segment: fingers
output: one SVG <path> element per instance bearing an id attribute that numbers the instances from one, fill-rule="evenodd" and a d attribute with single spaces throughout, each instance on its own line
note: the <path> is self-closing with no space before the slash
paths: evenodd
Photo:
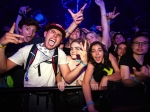
<path id="1" fill-rule="evenodd" d="M 92 83 L 91 88 L 93 91 L 97 91 L 98 89 L 98 84 L 93 84 Z"/>
<path id="2" fill-rule="evenodd" d="M 107 86 L 99 86 L 99 90 L 107 90 Z"/>
<path id="3" fill-rule="evenodd" d="M 64 91 L 65 87 L 65 82 L 59 82 L 58 85 L 58 87 L 60 91 Z"/>
<path id="4" fill-rule="evenodd" d="M 15 25 L 15 24 L 14 22 L 11 28 L 10 27 L 9 33 L 14 33 Z"/>
<path id="5" fill-rule="evenodd" d="M 116 11 L 116 7 L 114 7 L 113 13 L 114 15 Z"/>
<path id="6" fill-rule="evenodd" d="M 114 17 L 114 18 L 120 14 L 119 12 L 115 14 Z"/>
<path id="7" fill-rule="evenodd" d="M 87 44 L 87 40 L 84 40 L 84 48 L 86 52 Z"/>
<path id="8" fill-rule="evenodd" d="M 69 8 L 68 11 L 71 15 L 75 15 L 74 14 Z"/>
<path id="9" fill-rule="evenodd" d="M 84 10 L 87 4 L 88 3 L 84 4 L 82 8 L 79 10 L 83 13 Z"/>

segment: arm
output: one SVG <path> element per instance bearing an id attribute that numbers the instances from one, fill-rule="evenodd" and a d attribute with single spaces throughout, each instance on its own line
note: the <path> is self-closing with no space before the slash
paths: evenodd
<path id="1" fill-rule="evenodd" d="M 128 66 L 122 65 L 121 64 L 120 68 L 122 81 L 125 86 L 133 86 L 137 85 L 135 81 L 130 77 L 130 70 Z"/>
<path id="2" fill-rule="evenodd" d="M 92 64 L 90 63 L 88 63 L 87 69 L 86 69 L 84 77 L 82 84 L 83 91 L 86 102 L 87 105 L 89 101 L 90 103 L 92 100 L 91 90 L 90 83 L 92 77 L 93 71 L 94 73 L 94 68 Z M 88 108 L 89 112 L 94 112 L 95 110 L 94 105 L 92 104 L 88 106 Z"/>
<path id="3" fill-rule="evenodd" d="M 116 18 L 120 13 L 119 12 L 115 14 L 116 10 L 116 8 L 115 6 L 113 12 L 110 12 L 106 14 L 107 18 L 108 28 L 109 26 L 109 33 L 110 31 L 110 27 L 112 20 Z M 111 41 L 109 41 L 108 45 L 110 45 L 109 48 L 111 45 Z"/>
<path id="4" fill-rule="evenodd" d="M 26 13 L 32 9 L 28 6 L 22 6 L 21 8 L 20 6 L 19 12 L 16 19 L 16 23 L 15 30 L 16 34 L 19 34 L 19 29 L 18 25 L 21 19 L 26 16 Z"/>
<path id="5" fill-rule="evenodd" d="M 1 64 L 0 65 L 0 73 L 2 73 L 9 70 L 14 67 L 16 66 L 16 64 L 6 58 L 5 54 L 5 47 L 7 46 L 8 43 L 16 43 L 14 44 L 22 43 L 22 41 L 17 38 L 23 38 L 23 36 L 16 34 L 12 33 L 14 32 L 15 24 L 16 23 L 14 23 L 9 32 L 7 32 L 4 36 L 0 38 L 0 44 L 4 46 L 6 46 L 4 47 L 0 47 L 0 55 L 1 53 L 0 60 Z"/>
<path id="6" fill-rule="evenodd" d="M 63 64 L 59 65 L 60 69 L 61 72 L 64 79 L 67 83 L 72 83 L 73 80 L 74 82 L 74 80 L 80 72 L 86 65 L 87 67 L 87 57 L 86 46 L 86 42 L 85 40 L 84 46 L 84 48 L 81 42 L 80 45 L 82 50 L 78 50 L 77 53 L 79 56 L 80 54 L 81 62 L 79 65 L 79 67 L 78 65 L 75 69 L 74 68 L 71 72 L 69 67 L 68 64 Z"/>
<path id="7" fill-rule="evenodd" d="M 107 22 L 106 13 L 105 5 L 103 1 L 104 0 L 95 0 L 95 3 L 100 7 L 101 17 L 102 30 L 103 28 L 102 32 L 103 36 L 102 39 L 102 43 L 107 47 L 105 48 L 109 48 L 110 47 L 109 43 L 111 43 L 109 41 L 111 40 L 109 34 L 109 30 L 110 30 L 109 26 Z"/>
<path id="8" fill-rule="evenodd" d="M 84 4 L 84 5 L 75 15 L 69 8 L 68 10 L 71 15 L 73 19 L 74 20 L 66 30 L 66 38 L 71 34 L 78 25 L 82 22 L 83 18 L 83 11 L 86 6 L 86 4 Z"/>
<path id="9" fill-rule="evenodd" d="M 100 83 L 99 90 L 103 90 L 107 89 L 107 85 L 108 81 L 117 81 L 121 79 L 120 71 L 118 65 L 116 58 L 110 53 L 109 54 L 109 59 L 111 62 L 112 68 L 113 66 L 114 73 L 112 75 L 108 75 L 103 77 Z"/>
<path id="10" fill-rule="evenodd" d="M 61 72 L 60 72 L 58 73 L 57 74 L 56 79 L 57 85 L 59 90 L 62 91 L 65 89 L 65 82 L 63 81 L 62 80 Z"/>

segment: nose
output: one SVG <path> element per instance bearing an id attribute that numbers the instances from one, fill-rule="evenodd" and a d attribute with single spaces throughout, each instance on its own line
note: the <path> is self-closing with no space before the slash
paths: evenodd
<path id="1" fill-rule="evenodd" d="M 29 36 L 33 35 L 33 31 L 29 31 L 28 36 Z"/>
<path id="2" fill-rule="evenodd" d="M 100 54 L 98 53 L 100 52 L 96 51 L 96 55 Z"/>
<path id="3" fill-rule="evenodd" d="M 138 47 L 140 48 L 144 45 L 142 43 L 139 43 Z"/>

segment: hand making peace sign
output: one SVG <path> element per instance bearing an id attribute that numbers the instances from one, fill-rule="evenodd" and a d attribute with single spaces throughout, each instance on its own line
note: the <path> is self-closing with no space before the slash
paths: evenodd
<path id="1" fill-rule="evenodd" d="M 16 34 L 14 34 L 15 24 L 14 22 L 9 32 L 6 33 L 0 40 L 0 44 L 5 45 L 9 44 L 7 43 L 12 43 L 17 44 L 22 43 L 21 39 L 18 38 L 24 38 L 24 36 Z"/>
<path id="2" fill-rule="evenodd" d="M 81 61 L 85 64 L 87 64 L 87 50 L 86 52 L 87 45 L 87 41 L 85 39 L 84 43 L 84 47 L 82 44 L 83 43 L 80 43 L 81 49 L 82 50 L 78 50 L 77 53 L 78 54 L 80 55 Z"/>
<path id="3" fill-rule="evenodd" d="M 72 17 L 74 21 L 77 25 L 81 23 L 84 18 L 83 17 L 83 12 L 87 4 L 83 4 L 85 5 L 75 14 L 69 9 L 68 10 Z"/>

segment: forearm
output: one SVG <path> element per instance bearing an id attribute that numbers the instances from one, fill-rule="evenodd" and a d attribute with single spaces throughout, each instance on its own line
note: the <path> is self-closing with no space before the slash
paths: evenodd
<path id="1" fill-rule="evenodd" d="M 121 80 L 121 77 L 120 72 L 116 72 L 111 75 L 106 76 L 108 77 L 108 81 L 116 81 Z"/>
<path id="2" fill-rule="evenodd" d="M 122 81 L 125 87 L 126 86 L 132 87 L 138 84 L 131 78 L 130 79 L 126 79 L 122 80 Z"/>
<path id="3" fill-rule="evenodd" d="M 78 25 L 73 21 L 70 25 L 66 30 L 66 38 L 71 34 Z"/>
<path id="4" fill-rule="evenodd" d="M 19 29 L 18 25 L 19 23 L 22 18 L 22 16 L 20 15 L 18 15 L 16 20 L 15 33 L 18 34 L 19 34 Z"/>
<path id="5" fill-rule="evenodd" d="M 81 71 L 84 67 L 85 65 L 84 66 L 81 62 L 78 66 L 67 74 L 66 74 L 64 78 L 67 83 L 69 84 L 73 82 Z"/>
<path id="6" fill-rule="evenodd" d="M 100 7 L 101 14 L 101 18 L 102 30 L 103 28 L 102 32 L 103 36 L 102 39 L 102 43 L 108 48 L 110 46 L 109 43 L 110 38 L 109 35 L 109 30 L 110 30 L 106 16 L 106 12 L 105 5 L 104 5 Z"/>
<path id="7" fill-rule="evenodd" d="M 90 85 L 90 83 L 88 82 L 83 81 L 82 85 L 82 89 L 83 89 L 84 96 L 86 103 L 87 104 L 92 101 L 93 101 L 92 98 L 91 90 Z M 93 105 L 89 105 L 88 108 L 94 105 L 92 104 Z"/>
<path id="8" fill-rule="evenodd" d="M 0 48 L 0 55 L 1 53 L 0 60 L 0 74 L 4 72 L 5 72 L 7 66 L 5 65 L 7 65 L 6 62 L 5 49 L 6 48 Z"/>
<path id="9" fill-rule="evenodd" d="M 58 83 L 62 81 L 61 73 L 59 72 L 56 77 L 56 82 Z"/>

